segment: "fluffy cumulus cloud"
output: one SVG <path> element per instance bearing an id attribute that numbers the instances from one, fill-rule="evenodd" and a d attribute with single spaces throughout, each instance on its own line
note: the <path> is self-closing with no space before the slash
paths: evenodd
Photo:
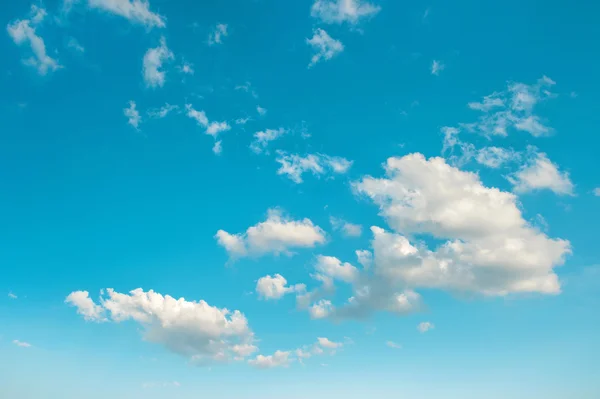
<path id="1" fill-rule="evenodd" d="M 130 101 L 128 107 L 124 108 L 123 112 L 128 121 L 128 124 L 135 128 L 136 130 L 139 129 L 139 125 L 141 121 L 141 117 L 138 110 L 137 109 L 136 103 L 134 101 Z"/>
<path id="2" fill-rule="evenodd" d="M 311 16 L 325 23 L 336 24 L 348 23 L 354 25 L 365 19 L 375 16 L 381 9 L 379 6 L 373 4 L 363 0 L 316 0 L 311 7 Z"/>
<path id="3" fill-rule="evenodd" d="M 323 155 L 325 154 L 308 154 L 304 156 L 297 154 L 289 154 L 283 151 L 277 151 L 277 156 L 276 161 L 281 165 L 277 172 L 277 174 L 286 176 L 295 183 L 299 184 L 303 182 L 302 175 L 307 172 L 311 173 L 315 176 L 319 176 L 326 175 L 331 176 L 335 174 L 344 174 L 348 172 L 353 162 L 342 157 Z"/>
<path id="4" fill-rule="evenodd" d="M 345 220 L 338 218 L 334 217 L 330 217 L 330 222 L 334 230 L 341 231 L 344 236 L 349 237 L 360 237 L 362 233 L 362 226 L 358 224 L 351 223 Z"/>
<path id="5" fill-rule="evenodd" d="M 329 60 L 344 50 L 344 45 L 338 40 L 332 38 L 325 30 L 319 28 L 314 30 L 312 38 L 306 39 L 306 43 L 312 48 L 313 55 L 309 64 L 309 69 L 319 62 Z"/>
<path id="6" fill-rule="evenodd" d="M 231 234 L 223 230 L 219 230 L 215 237 L 220 245 L 226 249 L 232 259 L 247 256 L 259 256 L 270 253 L 278 255 L 282 254 L 293 255 L 292 250 L 300 248 L 311 248 L 326 241 L 325 232 L 318 226 L 314 225 L 310 219 L 294 220 L 278 209 L 269 209 L 266 220 L 248 228 L 245 233 Z"/>
<path id="7" fill-rule="evenodd" d="M 281 274 L 276 274 L 273 276 L 269 275 L 262 277 L 257 281 L 256 288 L 257 293 L 260 298 L 268 300 L 276 300 L 281 298 L 286 294 L 305 291 L 305 284 L 297 284 L 289 287 L 287 280 Z"/>
<path id="8" fill-rule="evenodd" d="M 351 283 L 357 280 L 359 271 L 356 267 L 347 262 L 343 262 L 336 257 L 319 255 L 316 260 L 315 269 L 317 272 L 336 280 L 342 281 L 347 283 Z"/>
<path id="9" fill-rule="evenodd" d="M 520 170 L 508 177 L 509 181 L 513 184 L 515 193 L 523 193 L 547 189 L 559 195 L 573 195 L 574 187 L 567 172 L 561 172 L 556 164 L 550 161 L 545 153 L 536 152 L 535 148 L 530 147 L 529 150 L 528 162 L 522 166 Z"/>
<path id="10" fill-rule="evenodd" d="M 90 8 L 125 18 L 131 22 L 143 25 L 150 28 L 158 27 L 161 28 L 166 26 L 164 17 L 150 10 L 150 3 L 146 0 L 89 0 L 85 1 L 81 0 L 63 0 L 64 8 L 67 12 L 71 10 L 73 6 L 83 1 Z"/>
<path id="11" fill-rule="evenodd" d="M 153 88 L 164 86 L 166 73 L 163 68 L 164 63 L 174 59 L 174 55 L 167 46 L 165 37 L 161 37 L 159 47 L 148 49 L 143 58 L 143 74 L 144 80 L 147 86 Z"/>
<path id="12" fill-rule="evenodd" d="M 118 323 L 130 320 L 138 324 L 144 329 L 144 340 L 162 345 L 171 351 L 187 358 L 195 364 L 221 363 L 245 359 L 258 349 L 253 345 L 254 336 L 244 315 L 240 312 L 212 306 L 204 301 L 188 301 L 183 298 L 176 299 L 168 295 L 162 295 L 151 290 L 146 292 L 139 288 L 126 294 L 107 289 L 100 299 L 100 304 L 95 304 L 86 291 L 75 291 L 67 297 L 66 302 L 77 308 L 78 313 L 88 320 L 101 320 L 107 314 L 107 320 Z"/>
<path id="13" fill-rule="evenodd" d="M 468 102 L 468 108 L 482 113 L 478 120 L 472 123 L 463 123 L 462 126 L 470 131 L 480 133 L 486 136 L 507 136 L 510 130 L 524 131 L 535 137 L 545 136 L 551 133 L 552 129 L 544 124 L 543 119 L 534 113 L 537 105 L 545 101 L 557 97 L 549 89 L 556 83 L 548 77 L 544 76 L 532 85 L 511 82 L 504 91 L 493 93 L 484 97 L 481 102 Z"/>
<path id="14" fill-rule="evenodd" d="M 336 351 L 342 348 L 344 344 L 340 342 L 335 342 L 325 337 L 319 337 L 316 342 L 311 345 L 306 345 L 297 349 L 284 351 L 278 350 L 273 354 L 268 356 L 262 355 L 257 355 L 254 359 L 250 359 L 248 363 L 256 368 L 265 369 L 280 367 L 288 367 L 292 363 L 296 361 L 302 364 L 305 360 L 315 356 L 328 355 L 334 355 Z"/>
<path id="15" fill-rule="evenodd" d="M 259 131 L 254 134 L 254 139 L 250 145 L 250 149 L 254 152 L 258 154 L 264 153 L 268 153 L 268 149 L 269 143 L 278 139 L 287 133 L 289 131 L 283 128 L 279 128 L 277 129 L 267 129 Z"/>
<path id="16" fill-rule="evenodd" d="M 223 40 L 223 38 L 227 36 L 228 34 L 228 25 L 224 24 L 217 24 L 213 30 L 209 35 L 208 44 L 212 46 L 212 45 L 221 44 Z"/>
<path id="17" fill-rule="evenodd" d="M 373 239 L 374 267 L 376 274 L 399 286 L 414 288 L 422 287 L 471 292 L 487 295 L 502 295 L 533 292 L 551 294 L 560 292 L 560 284 L 553 269 L 563 263 L 566 255 L 570 254 L 570 243 L 566 240 L 550 238 L 531 225 L 523 218 L 514 194 L 483 186 L 476 174 L 463 171 L 449 165 L 441 158 L 427 158 L 417 153 L 398 158 L 389 158 L 386 165 L 386 176 L 382 178 L 366 177 L 354 183 L 356 192 L 369 198 L 380 208 L 380 213 L 395 232 L 390 232 L 378 227 L 372 227 Z M 422 234 L 446 241 L 433 251 L 421 243 L 411 243 L 409 237 Z"/>
<path id="18" fill-rule="evenodd" d="M 36 29 L 43 21 L 47 14 L 45 10 L 32 4 L 29 18 L 25 19 L 20 19 L 12 22 L 7 25 L 7 31 L 12 40 L 19 46 L 27 46 L 32 55 L 23 60 L 24 64 L 35 68 L 40 75 L 45 75 L 49 72 L 54 71 L 60 68 L 58 61 L 48 55 L 44 41 L 37 33 Z"/>
<path id="19" fill-rule="evenodd" d="M 288 367 L 291 361 L 290 357 L 291 353 L 290 351 L 282 351 L 278 350 L 272 355 L 257 355 L 256 358 L 249 360 L 248 363 L 253 366 L 260 369 L 266 369 L 278 367 Z"/>

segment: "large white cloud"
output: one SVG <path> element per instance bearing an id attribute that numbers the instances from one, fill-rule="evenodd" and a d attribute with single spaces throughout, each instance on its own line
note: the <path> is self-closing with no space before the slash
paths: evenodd
<path id="1" fill-rule="evenodd" d="M 36 28 L 45 18 L 47 14 L 45 10 L 32 4 L 29 19 L 17 20 L 7 25 L 7 31 L 14 43 L 20 46 L 27 45 L 30 49 L 33 56 L 23 60 L 24 65 L 35 67 L 40 75 L 45 75 L 50 71 L 54 71 L 60 68 L 58 61 L 48 55 L 44 41 L 36 32 Z"/>
<path id="2" fill-rule="evenodd" d="M 523 218 L 515 195 L 498 189 L 485 187 L 475 173 L 465 172 L 449 165 L 441 158 L 426 159 L 422 154 L 412 154 L 399 158 L 389 158 L 386 165 L 386 176 L 382 178 L 365 177 L 354 184 L 355 191 L 369 197 L 380 209 L 380 213 L 397 233 L 390 233 L 378 227 L 372 227 L 375 272 L 407 287 L 425 287 L 474 292 L 490 295 L 502 295 L 527 292 L 560 293 L 560 284 L 553 269 L 563 263 L 566 255 L 570 253 L 570 243 L 566 240 L 550 238 L 532 226 Z M 423 244 L 411 244 L 409 237 L 425 234 L 447 241 L 432 251 Z"/>
<path id="3" fill-rule="evenodd" d="M 310 219 L 294 220 L 287 216 L 279 209 L 269 209 L 266 220 L 248 228 L 245 233 L 231 234 L 223 230 L 219 230 L 215 237 L 220 245 L 224 247 L 232 258 L 237 258 L 247 256 L 259 256 L 269 253 L 278 255 L 283 254 L 291 255 L 293 249 L 302 248 L 311 248 L 326 241 L 325 231 L 315 224 Z"/>
<path id="4" fill-rule="evenodd" d="M 378 13 L 381 9 L 380 7 L 363 0 L 316 0 L 311 7 L 311 16 L 320 20 L 325 23 L 334 24 L 339 24 L 343 23 L 356 24 L 364 19 L 372 17 Z"/>
<path id="5" fill-rule="evenodd" d="M 163 345 L 168 349 L 189 359 L 195 363 L 200 364 L 241 360 L 255 352 L 257 348 L 253 345 L 254 336 L 244 315 L 240 312 L 212 306 L 204 301 L 188 301 L 183 298 L 176 299 L 168 295 L 162 295 L 151 290 L 146 292 L 139 288 L 127 294 L 119 293 L 111 289 L 106 289 L 106 294 L 101 297 L 100 304 L 94 303 L 86 291 L 75 291 L 66 298 L 66 302 L 77 308 L 79 314 L 83 315 L 86 320 L 103 321 L 105 314 L 109 314 L 112 322 L 122 322 L 131 320 L 143 327 L 145 340 Z"/>

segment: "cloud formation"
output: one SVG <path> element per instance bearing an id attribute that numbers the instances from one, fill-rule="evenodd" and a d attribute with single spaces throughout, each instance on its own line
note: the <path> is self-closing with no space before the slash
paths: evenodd
<path id="1" fill-rule="evenodd" d="M 166 62 L 174 59 L 174 55 L 167 46 L 165 37 L 161 37 L 159 47 L 148 49 L 143 58 L 143 74 L 144 80 L 147 86 L 153 88 L 164 86 L 166 73 L 163 69 L 163 64 Z"/>
<path id="2" fill-rule="evenodd" d="M 295 183 L 299 184 L 303 182 L 302 175 L 307 172 L 309 172 L 318 177 L 323 175 L 344 174 L 348 172 L 353 162 L 342 157 L 323 155 L 325 154 L 308 154 L 304 156 L 297 154 L 289 154 L 283 151 L 277 151 L 277 156 L 276 161 L 281 165 L 277 172 L 277 174 L 286 176 Z"/>
<path id="3" fill-rule="evenodd" d="M 309 64 L 309 69 L 319 62 L 329 60 L 344 50 L 344 45 L 339 40 L 333 39 L 325 30 L 318 28 L 313 31 L 313 37 L 309 39 L 306 39 L 306 43 L 311 47 L 314 54 L 313 55 Z"/>
<path id="4" fill-rule="evenodd" d="M 371 18 L 377 14 L 382 8 L 363 0 L 316 0 L 311 7 L 311 16 L 320 20 L 321 22 L 331 24 L 338 24 L 347 23 L 353 25 L 357 24 L 363 20 Z"/>

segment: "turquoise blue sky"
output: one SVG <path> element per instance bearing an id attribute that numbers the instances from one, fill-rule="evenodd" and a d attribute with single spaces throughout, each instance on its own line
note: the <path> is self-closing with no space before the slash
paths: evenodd
<path id="1" fill-rule="evenodd" d="M 4 2 L 0 14 L 5 27 L 0 54 L 0 397 L 13 399 L 98 398 L 299 398 L 464 399 L 599 398 L 600 258 L 596 234 L 600 219 L 599 135 L 600 107 L 599 7 L 591 2 L 528 1 L 254 0 L 57 0 Z"/>

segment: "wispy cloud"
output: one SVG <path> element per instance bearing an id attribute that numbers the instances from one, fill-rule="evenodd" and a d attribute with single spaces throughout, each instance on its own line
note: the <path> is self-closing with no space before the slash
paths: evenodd
<path id="1" fill-rule="evenodd" d="M 329 60 L 344 50 L 344 45 L 338 40 L 332 38 L 325 30 L 319 28 L 314 30 L 312 38 L 306 40 L 307 44 L 311 47 L 314 53 L 309 64 L 309 69 L 322 60 Z"/>

